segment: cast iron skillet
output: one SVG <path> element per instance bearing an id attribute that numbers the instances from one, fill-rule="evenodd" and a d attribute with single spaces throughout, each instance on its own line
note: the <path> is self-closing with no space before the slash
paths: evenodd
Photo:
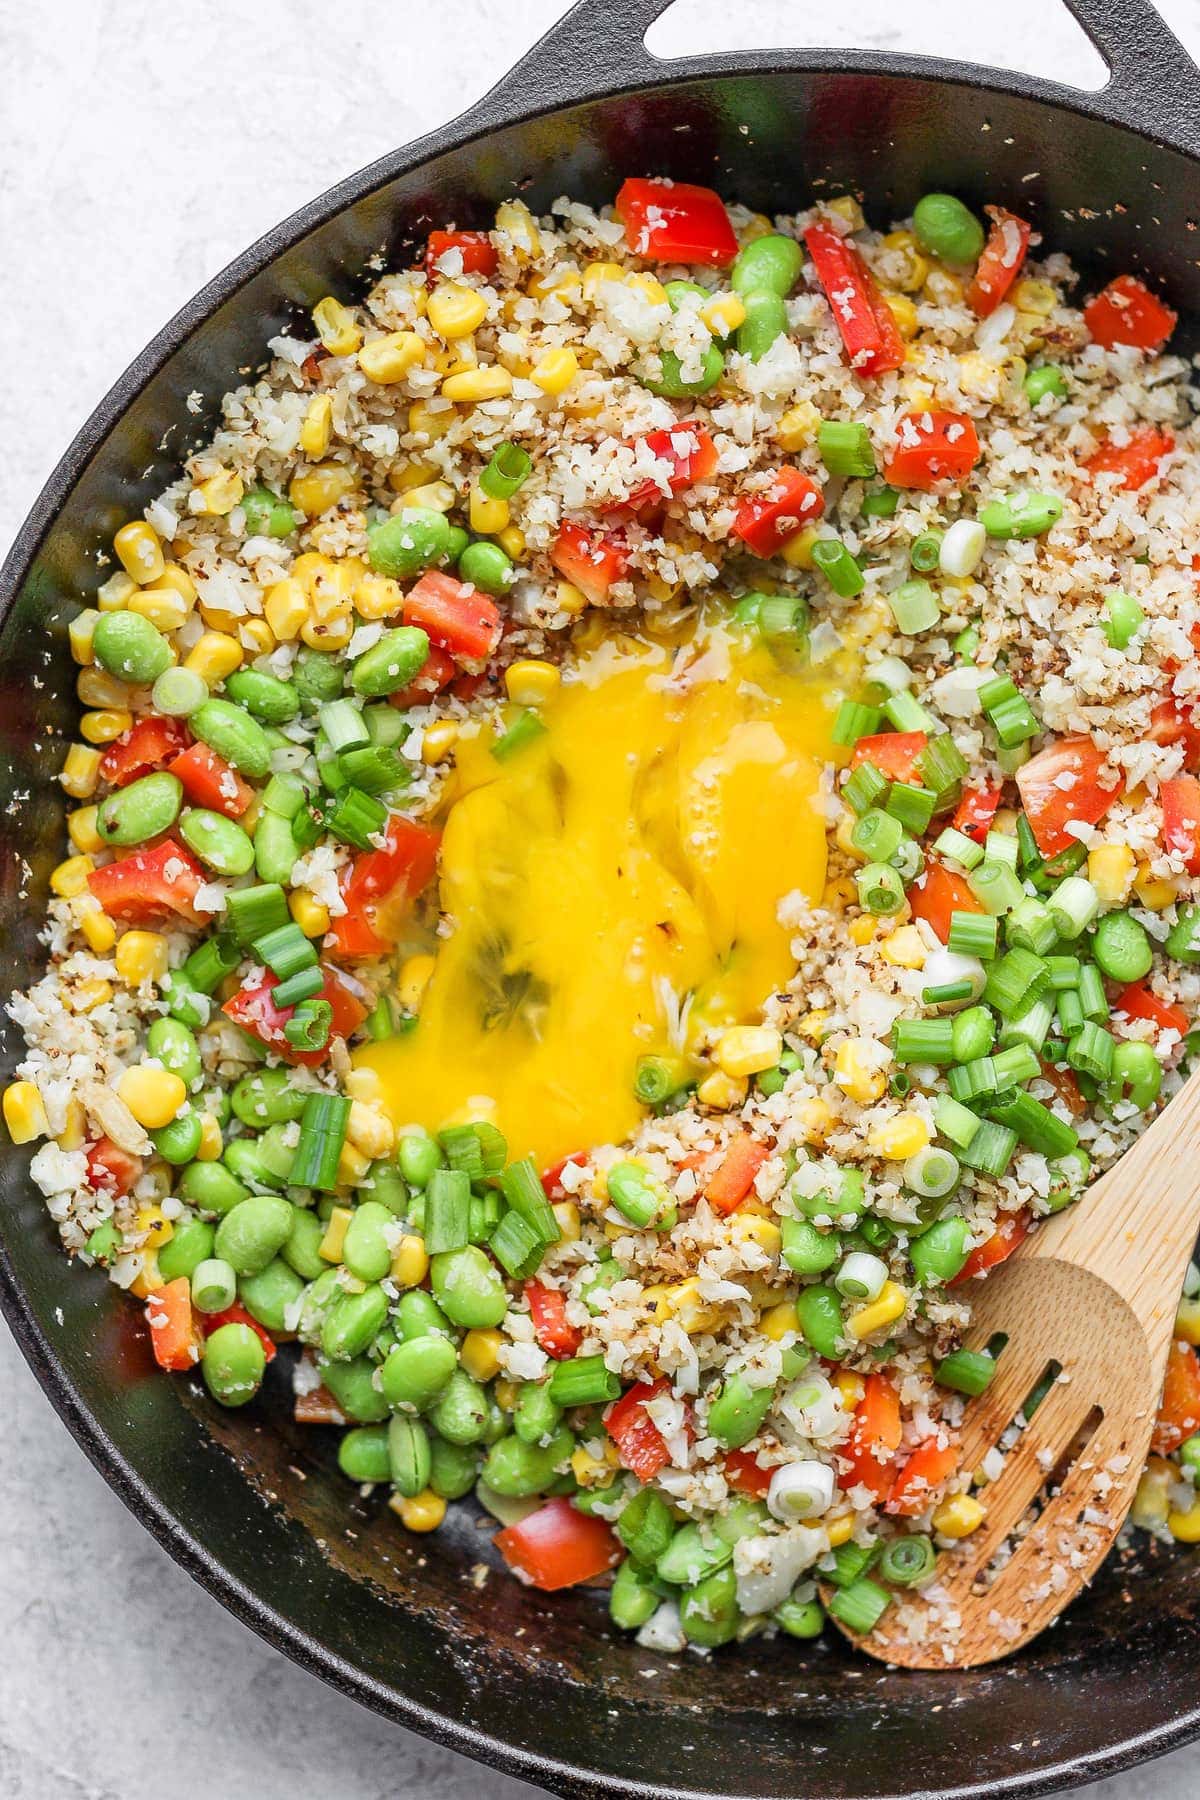
<path id="1" fill-rule="evenodd" d="M 250 1414 L 226 1414 L 152 1369 L 136 1312 L 102 1279 L 62 1260 L 20 1151 L 0 1166 L 0 1301 L 24 1354 L 80 1445 L 157 1540 L 239 1617 L 302 1665 L 380 1712 L 490 1764 L 570 1795 L 808 1796 L 810 1800 L 1047 1793 L 1136 1763 L 1200 1735 L 1195 1672 L 1200 1651 L 1200 1566 L 1193 1557 L 1146 1553 L 1138 1567 L 1111 1566 L 1067 1621 L 1014 1664 L 954 1677 L 882 1672 L 840 1646 L 750 1645 L 713 1659 L 656 1660 L 609 1633 L 596 1595 L 541 1599 L 503 1578 L 477 1585 L 489 1538 L 471 1519 L 432 1540 L 408 1539 L 385 1511 L 355 1505 L 324 1433 L 299 1433 L 289 1424 L 283 1374 Z M 861 192 L 876 222 L 903 214 L 930 187 L 1018 207 L 1097 282 L 1127 268 L 1149 272 L 1186 316 L 1200 311 L 1199 74 L 1145 0 L 1070 0 L 1114 74 L 1103 92 L 1083 95 L 1042 80 L 902 56 L 771 52 L 658 63 L 642 41 L 666 0 L 583 0 L 494 91 L 456 122 L 346 181 L 261 240 L 182 310 L 118 382 L 52 474 L 0 575 L 0 991 L 25 984 L 38 966 L 37 922 L 62 837 L 56 771 L 74 710 L 64 622 L 101 578 L 97 551 L 167 478 L 238 369 L 259 363 L 266 338 L 327 291 L 350 291 L 377 249 L 400 256 L 433 225 L 482 223 L 516 189 L 538 210 L 562 194 L 604 203 L 627 173 L 701 180 L 768 213 L 847 189 Z"/>

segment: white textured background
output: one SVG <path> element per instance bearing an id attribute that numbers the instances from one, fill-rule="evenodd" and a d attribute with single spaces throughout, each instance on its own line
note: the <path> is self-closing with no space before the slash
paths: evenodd
<path id="1" fill-rule="evenodd" d="M 332 182 L 464 108 L 562 12 L 561 0 L 440 0 L 436 6 L 319 0 L 0 0 L 0 244 L 4 250 L 0 432 L 6 476 L 0 488 L 0 549 L 8 542 L 61 449 L 112 380 L 168 316 L 251 239 Z M 269 1800 L 512 1800 L 535 1792 L 389 1726 L 304 1675 L 255 1639 L 186 1578 L 122 1508 L 70 1440 L 0 1329 L 0 1800 L 159 1800 L 168 1791 Z M 933 51 L 1099 84 L 1101 65 L 1057 0 L 906 1 L 862 0 L 833 9 L 763 0 L 681 0 L 651 36 L 659 53 L 806 41 Z M 1191 1800 L 1200 1788 L 1200 1748 L 1085 1791 L 1091 1800 Z M 1200 55 L 1200 0 L 1164 0 L 1162 9 L 1195 57 Z"/>

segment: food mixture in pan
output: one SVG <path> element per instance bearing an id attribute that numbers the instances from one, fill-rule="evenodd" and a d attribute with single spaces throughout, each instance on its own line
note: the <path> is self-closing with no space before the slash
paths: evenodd
<path id="1" fill-rule="evenodd" d="M 63 766 L 71 850 L 50 877 L 46 976 L 10 1006 L 29 1047 L 2 1108 L 70 1254 L 103 1268 L 143 1308 L 156 1361 L 233 1407 L 282 1379 L 300 1420 L 338 1435 L 340 1469 L 421 1534 L 472 1492 L 497 1519 L 496 1546 L 517 1577 L 545 1591 L 608 1579 L 611 1621 L 656 1649 L 710 1648 L 763 1631 L 813 1637 L 828 1608 L 845 1628 L 955 1637 L 938 1573 L 984 1520 L 1003 1452 L 961 1467 L 956 1427 L 995 1359 L 962 1345 L 976 1283 L 1116 1158 L 1181 1082 L 1200 996 L 1200 453 L 1189 362 L 1171 353 L 1172 311 L 1133 273 L 1095 292 L 1014 213 L 934 193 L 882 235 L 847 196 L 771 221 L 694 186 L 631 178 L 600 212 L 564 199 L 543 219 L 511 201 L 487 230 L 432 232 L 421 263 L 382 275 L 362 303 L 332 294 L 271 344 L 266 372 L 227 395 L 219 430 L 162 496 L 118 531 L 99 586 L 69 627 L 84 711 Z M 1191 1272 L 1136 1524 L 1200 1542 L 1200 1273 Z"/>

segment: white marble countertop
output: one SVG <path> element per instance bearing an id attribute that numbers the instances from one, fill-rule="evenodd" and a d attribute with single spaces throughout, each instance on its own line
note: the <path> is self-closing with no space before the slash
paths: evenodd
<path id="1" fill-rule="evenodd" d="M 8 542 L 62 447 L 115 376 L 168 316 L 247 242 L 330 183 L 463 108 L 564 10 L 559 0 L 442 0 L 439 7 L 381 7 L 363 0 L 203 0 L 57 0 L 48 7 L 0 1 L 0 240 L 7 254 L 6 355 L 0 414 L 6 469 L 0 492 L 0 547 Z M 125 1511 L 67 1436 L 4 1331 L 0 1333 L 0 1796 L 0 1800 L 159 1800 L 165 1756 L 189 1789 L 265 1800 L 512 1799 L 535 1792 L 386 1724 L 315 1681 L 261 1643 L 192 1583 Z M 839 10 L 834 42 L 933 52 L 1051 71 L 1061 80 L 1096 85 L 1101 66 L 1057 0 L 965 1 L 909 0 L 901 23 L 892 0 L 863 0 Z M 682 0 L 652 38 L 658 52 L 795 42 L 797 9 L 769 0 L 717 0 Z M 1200 1788 L 1200 1748 L 1086 1790 L 1091 1800 L 1187 1800 Z M 1200 55 L 1200 0 L 1163 0 L 1162 9 L 1194 55 Z"/>

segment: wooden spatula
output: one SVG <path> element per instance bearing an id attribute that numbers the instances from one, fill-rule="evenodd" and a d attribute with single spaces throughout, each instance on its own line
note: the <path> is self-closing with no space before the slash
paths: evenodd
<path id="1" fill-rule="evenodd" d="M 1127 1516 L 1149 1448 L 1181 1287 L 1200 1223 L 1200 1076 L 1198 1072 L 1125 1156 L 1070 1209 L 1045 1221 L 1007 1262 L 974 1286 L 968 1348 L 983 1350 L 1002 1333 L 1005 1340 L 988 1390 L 969 1403 L 962 1422 L 960 1468 L 976 1471 L 1049 1371 L 1061 1371 L 1006 1456 L 997 1477 L 977 1492 L 987 1516 L 973 1535 L 940 1556 L 931 1584 L 895 1592 L 895 1602 L 872 1633 L 852 1641 L 887 1663 L 922 1669 L 966 1668 L 1014 1653 L 1050 1624 L 1092 1578 Z"/>

